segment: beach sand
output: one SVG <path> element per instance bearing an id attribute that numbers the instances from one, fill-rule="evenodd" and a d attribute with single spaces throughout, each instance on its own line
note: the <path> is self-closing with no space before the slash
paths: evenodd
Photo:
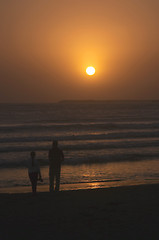
<path id="1" fill-rule="evenodd" d="M 159 184 L 154 184 L 152 185 L 144 185 L 124 187 L 107 188 L 88 190 L 62 191 L 57 193 L 41 192 L 34 196 L 30 193 L 18 193 L 14 194 L 2 193 L 0 195 L 0 203 L 1 207 L 0 214 L 0 240 L 40 240 L 44 239 L 48 240 L 65 239 L 70 239 L 81 240 L 85 239 L 98 240 L 102 239 L 113 240 L 121 240 L 138 239 L 143 240 L 147 239 L 152 240 L 159 240 Z"/>

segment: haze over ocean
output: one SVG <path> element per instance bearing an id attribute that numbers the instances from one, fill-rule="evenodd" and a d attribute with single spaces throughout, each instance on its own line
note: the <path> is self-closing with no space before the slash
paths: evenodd
<path id="1" fill-rule="evenodd" d="M 159 182 L 159 102 L 157 101 L 66 101 L 49 104 L 0 104 L 0 179 L 0 188 L 9 188 L 17 186 L 29 186 L 29 180 L 27 174 L 27 162 L 30 151 L 35 150 L 39 160 L 44 181 L 43 185 L 48 185 L 48 150 L 51 146 L 51 141 L 58 138 L 60 146 L 64 151 L 65 161 L 62 167 L 61 182 L 62 189 L 94 188 L 96 187 L 124 185 Z"/>
<path id="2" fill-rule="evenodd" d="M 158 46 L 159 38 L 158 24 L 159 20 L 159 0 L 128 0 L 116 1 L 109 0 L 105 1 L 101 0 L 80 0 L 81 1 L 70 0 L 46 1 L 40 0 L 29 1 L 13 0 L 8 1 L 0 0 L 0 19 L 2 24 L 0 26 L 1 35 L 0 48 L 0 102 L 23 103 L 45 103 L 59 101 L 63 99 L 75 99 L 86 100 L 90 99 L 103 100 L 138 99 L 157 100 L 159 89 L 159 70 L 158 66 L 159 58 L 159 50 Z M 87 76 L 86 69 L 90 66 L 94 67 L 96 71 L 93 76 Z"/>

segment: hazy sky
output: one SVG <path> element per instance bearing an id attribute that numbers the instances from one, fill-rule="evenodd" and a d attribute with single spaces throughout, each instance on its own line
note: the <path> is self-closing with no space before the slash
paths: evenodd
<path id="1" fill-rule="evenodd" d="M 0 102 L 50 102 L 67 99 L 159 99 L 159 0 L 53 0 L 0 0 Z M 96 68 L 96 74 L 92 77 L 86 75 L 85 70 L 90 64 Z"/>

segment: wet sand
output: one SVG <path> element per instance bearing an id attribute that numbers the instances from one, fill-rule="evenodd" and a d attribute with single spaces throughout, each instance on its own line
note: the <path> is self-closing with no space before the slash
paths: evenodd
<path id="1" fill-rule="evenodd" d="M 47 192 L 41 192 L 34 196 L 30 193 L 18 193 L 14 194 L 2 193 L 0 195 L 0 203 L 1 207 L 0 214 L 0 240 L 11 240 L 9 239 L 24 240 L 40 240 L 44 239 L 48 240 L 53 239 L 74 239 L 79 240 L 97 239 L 95 240 L 104 239 L 110 240 L 123 239 L 127 240 L 130 239 L 137 239 L 144 240 L 146 239 L 159 240 L 159 184 L 154 184 L 152 185 L 144 185 L 124 187 L 107 188 L 88 190 L 64 191 L 51 194 Z"/>

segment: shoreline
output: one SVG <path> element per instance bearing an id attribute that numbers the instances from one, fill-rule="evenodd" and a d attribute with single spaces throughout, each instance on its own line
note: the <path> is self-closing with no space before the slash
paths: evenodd
<path id="1" fill-rule="evenodd" d="M 88 182 L 84 183 L 68 184 L 61 184 L 60 187 L 60 191 L 72 191 L 98 189 L 105 189 L 121 187 L 137 186 L 142 185 L 150 185 L 159 184 L 159 180 L 144 181 L 142 180 L 134 181 L 130 180 L 132 181 L 120 181 L 112 182 L 114 181 L 102 182 Z M 0 188 L 0 194 L 4 194 L 3 193 L 7 194 L 26 193 L 30 193 L 31 191 L 31 185 L 29 186 L 22 186 L 8 187 Z M 40 185 L 37 186 L 37 193 L 40 192 L 49 192 L 49 185 L 38 184 Z"/>

